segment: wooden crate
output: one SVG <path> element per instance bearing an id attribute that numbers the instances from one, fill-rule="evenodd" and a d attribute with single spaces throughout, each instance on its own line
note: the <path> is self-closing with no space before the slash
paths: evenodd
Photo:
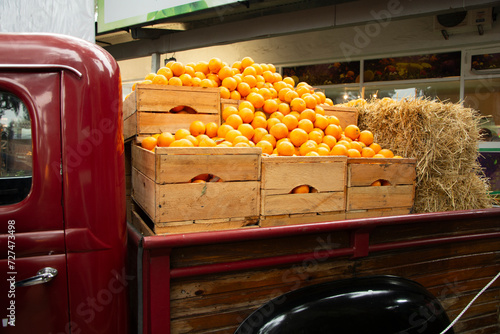
<path id="1" fill-rule="evenodd" d="M 145 136 L 157 133 L 165 132 L 169 132 L 173 133 L 181 128 L 189 129 L 189 125 L 196 120 L 204 121 L 204 123 L 213 122 L 220 124 L 220 91 L 216 88 L 191 87 L 147 84 L 138 84 L 135 89 L 125 100 L 123 105 L 124 121 L 124 138 L 127 139 L 136 136 Z M 187 106 L 193 109 L 197 113 L 178 113 L 170 112 L 172 108 L 179 106 Z"/>
<path id="2" fill-rule="evenodd" d="M 260 166 L 261 150 L 257 148 L 226 148 L 214 147 L 174 148 L 159 147 L 153 152 L 134 145 L 132 149 L 132 198 L 147 215 L 153 224 L 155 233 L 170 233 L 192 231 L 201 231 L 240 227 L 258 223 L 260 203 Z M 201 174 L 211 174 L 220 177 L 224 182 L 191 183 L 190 179 Z"/>
<path id="3" fill-rule="evenodd" d="M 325 116 L 329 116 L 331 115 L 335 116 L 339 119 L 342 129 L 345 129 L 346 126 L 352 124 L 357 125 L 358 121 L 358 109 L 351 107 L 329 106 L 322 106 L 325 111 Z"/>
<path id="4" fill-rule="evenodd" d="M 297 157 L 271 156 L 262 158 L 261 197 L 261 226 L 272 226 L 344 219 L 345 205 L 346 168 L 347 158 L 330 156 L 320 157 Z M 316 190 L 317 192 L 301 194 L 291 194 L 292 189 L 301 185 L 308 185 Z"/>
<path id="5" fill-rule="evenodd" d="M 346 219 L 406 214 L 410 213 L 414 203 L 416 172 L 416 159 L 395 159 L 359 158 L 348 158 L 347 163 L 347 204 Z M 382 180 L 387 181 L 389 185 L 377 186 L 370 185 L 377 180 Z"/>

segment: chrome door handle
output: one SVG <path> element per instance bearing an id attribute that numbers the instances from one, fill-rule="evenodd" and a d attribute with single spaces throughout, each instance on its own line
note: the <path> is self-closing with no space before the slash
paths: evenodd
<path id="1" fill-rule="evenodd" d="M 17 282 L 15 284 L 16 287 L 20 287 L 29 286 L 40 284 L 48 282 L 58 275 L 58 271 L 54 268 L 50 267 L 46 267 L 42 269 L 40 269 L 37 273 L 37 275 Z"/>

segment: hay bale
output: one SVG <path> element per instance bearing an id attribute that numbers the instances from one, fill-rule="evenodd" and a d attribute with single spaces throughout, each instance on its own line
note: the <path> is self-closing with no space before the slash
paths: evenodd
<path id="1" fill-rule="evenodd" d="M 423 98 L 398 101 L 386 98 L 373 100 L 358 105 L 360 129 L 369 129 L 374 133 L 375 141 L 384 147 L 390 148 L 396 155 L 417 158 L 417 175 L 414 212 L 418 213 L 486 208 L 492 206 L 492 200 L 489 194 L 489 184 L 478 161 L 479 118 L 477 112 L 458 103 L 444 102 Z"/>

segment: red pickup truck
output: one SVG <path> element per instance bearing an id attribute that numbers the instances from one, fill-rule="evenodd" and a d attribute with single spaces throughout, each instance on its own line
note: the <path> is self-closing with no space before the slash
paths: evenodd
<path id="1" fill-rule="evenodd" d="M 260 228 L 164 235 L 155 235 L 137 211 L 127 211 L 126 198 L 130 143 L 123 140 L 122 93 L 119 69 L 115 60 L 98 46 L 71 37 L 55 35 L 1 33 L 0 38 L 0 269 L 0 315 L 2 333 L 329 333 L 475 333 L 500 333 L 500 282 L 494 280 L 500 270 L 500 208 L 371 218 Z M 467 311 L 447 330 L 462 311 Z M 473 304 L 468 303 L 479 295 Z"/>

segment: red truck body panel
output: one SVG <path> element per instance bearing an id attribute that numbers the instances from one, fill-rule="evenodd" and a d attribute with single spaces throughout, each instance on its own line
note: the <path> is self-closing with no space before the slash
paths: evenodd
<path id="1" fill-rule="evenodd" d="M 31 302 L 27 292 L 25 301 L 21 299 L 22 291 L 37 291 L 50 300 L 67 300 L 60 315 L 53 313 L 52 318 L 67 313 L 66 322 L 63 327 L 49 328 L 44 332 L 99 333 L 128 333 L 126 300 L 127 278 L 124 265 L 126 248 L 126 216 L 121 82 L 119 69 L 115 60 L 100 47 L 82 40 L 61 35 L 35 34 L 0 34 L 0 90 L 16 94 L 28 107 L 32 121 L 33 165 L 32 189 L 27 198 L 19 203 L 0 207 L 2 238 L 8 231 L 7 220 L 16 220 L 16 254 L 18 263 L 36 261 L 35 255 L 43 256 L 46 261 L 62 254 L 64 263 L 56 279 L 48 283 L 30 287 L 17 288 L 16 326 L 32 324 L 31 332 L 41 332 L 37 322 L 30 321 L 35 315 L 21 311 Z M 64 284 L 64 291 L 58 296 L 47 293 L 54 285 Z M 44 106 L 49 103 L 56 103 L 55 115 L 47 115 Z M 39 94 L 38 100 L 33 101 L 30 94 Z M 45 237 L 39 241 L 34 232 Z M 26 278 L 17 273 L 17 281 Z M 47 81 L 46 76 L 53 78 L 49 85 Z M 29 327 L 18 333 L 26 333 Z"/>

